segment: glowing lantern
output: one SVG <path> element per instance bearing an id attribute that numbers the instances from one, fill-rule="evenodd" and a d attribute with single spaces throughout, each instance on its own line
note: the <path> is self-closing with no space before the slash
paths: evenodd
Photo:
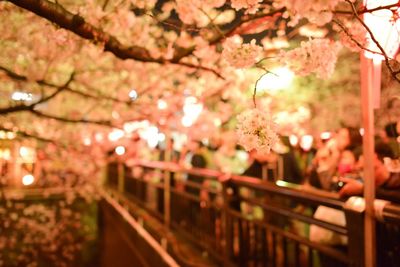
<path id="1" fill-rule="evenodd" d="M 364 14 L 364 21 L 365 23 L 371 31 L 374 37 L 385 52 L 386 55 L 390 58 L 394 58 L 398 50 L 400 42 L 399 29 L 400 31 L 400 21 L 397 17 L 400 9 L 398 6 L 397 9 L 379 9 L 370 13 L 368 12 Z M 381 51 L 374 41 L 370 40 L 367 48 L 375 53 L 365 51 L 365 56 L 373 60 L 373 75 L 372 79 L 374 100 L 374 108 L 379 108 L 380 104 L 380 94 L 381 72 L 381 63 L 384 58 Z M 370 9 L 397 4 L 399 0 L 364 0 L 364 4 L 367 9 Z M 367 34 L 367 38 L 370 38 L 369 34 Z"/>

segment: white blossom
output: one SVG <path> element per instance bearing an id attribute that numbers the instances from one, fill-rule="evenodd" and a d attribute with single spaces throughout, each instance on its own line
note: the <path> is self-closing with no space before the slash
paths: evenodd
<path id="1" fill-rule="evenodd" d="M 338 4 L 340 0 L 312 0 L 314 1 L 306 0 L 278 0 L 274 1 L 274 8 L 279 8 L 286 7 L 287 10 L 292 18 L 291 25 L 292 26 L 296 25 L 301 18 L 307 18 L 311 22 L 320 26 L 324 25 L 332 20 L 333 16 L 332 12 Z"/>
<path id="2" fill-rule="evenodd" d="M 231 5 L 235 10 L 246 9 L 246 13 L 252 14 L 256 13 L 259 7 L 259 3 L 263 1 L 261 0 L 231 0 Z"/>
<path id="3" fill-rule="evenodd" d="M 266 153 L 270 152 L 271 147 L 273 147 L 278 140 L 277 129 L 277 124 L 273 120 L 269 114 L 263 112 L 256 108 L 244 112 L 237 116 L 238 123 L 237 128 L 238 143 L 244 147 L 248 152 L 254 149 L 260 152 Z"/>
<path id="4" fill-rule="evenodd" d="M 341 47 L 340 43 L 325 39 L 316 39 L 306 42 L 302 42 L 300 47 L 287 51 L 281 51 L 279 56 L 282 63 L 287 65 L 290 69 L 298 75 L 303 76 L 309 75 L 311 73 L 315 73 L 320 78 L 329 78 L 333 73 L 337 59 L 337 55 Z"/>
<path id="5" fill-rule="evenodd" d="M 176 0 L 176 12 L 178 13 L 179 17 L 184 23 L 189 24 L 196 24 L 199 26 L 205 26 L 209 22 L 209 18 L 203 13 L 210 13 L 211 9 L 220 7 L 224 4 L 226 0 L 206 0 L 202 1 L 194 0 Z"/>

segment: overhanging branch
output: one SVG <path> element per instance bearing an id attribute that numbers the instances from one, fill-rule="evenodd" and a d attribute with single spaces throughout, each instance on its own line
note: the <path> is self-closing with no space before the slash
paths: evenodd
<path id="1" fill-rule="evenodd" d="M 212 72 L 222 79 L 222 77 L 217 70 L 198 65 L 194 65 L 180 62 L 182 58 L 192 55 L 195 50 L 195 46 L 187 48 L 175 47 L 175 52 L 172 59 L 166 59 L 162 57 L 152 57 L 149 51 L 145 48 L 137 45 L 127 46 L 123 45 L 117 38 L 99 28 L 89 23 L 80 15 L 71 13 L 62 6 L 56 2 L 54 3 L 47 0 L 7 0 L 10 2 L 24 9 L 32 12 L 42 17 L 55 24 L 72 32 L 85 39 L 104 44 L 104 50 L 112 53 L 117 57 L 121 59 L 131 59 L 143 62 L 150 62 L 162 64 L 173 64 L 180 65 L 191 68 L 199 69 Z M 209 44 L 213 45 L 221 41 L 226 37 L 235 32 L 235 30 L 243 24 L 252 20 L 273 15 L 286 10 L 283 8 L 269 13 L 261 13 L 249 16 L 245 16 L 228 30 L 216 34 L 209 40 Z"/>
<path id="2" fill-rule="evenodd" d="M 73 72 L 70 76 L 70 77 L 66 83 L 60 86 L 51 86 L 57 88 L 54 92 L 48 95 L 41 98 L 37 101 L 28 105 L 22 104 L 0 109 L 0 114 L 7 114 L 15 112 L 34 110 L 34 109 L 37 105 L 41 104 L 50 100 L 56 96 L 68 87 L 71 82 L 73 81 L 74 74 Z M 15 73 L 1 66 L 0 65 L 0 70 L 1 70 L 7 74 L 8 76 L 18 80 L 22 80 L 26 81 L 28 79 L 27 78 L 21 75 Z M 46 82 L 41 81 L 44 83 Z"/>
<path id="3" fill-rule="evenodd" d="M 44 138 L 38 135 L 21 130 L 15 130 L 11 129 L 1 126 L 0 125 L 0 130 L 8 132 L 12 132 L 18 136 L 27 138 L 31 138 L 39 141 L 46 142 L 55 143 L 55 141 L 47 138 Z"/>
<path id="4" fill-rule="evenodd" d="M 398 77 L 397 76 L 396 70 L 394 70 L 390 64 L 389 59 L 389 58 L 381 44 L 379 42 L 374 35 L 370 28 L 366 24 L 363 20 L 357 13 L 356 7 L 354 5 L 350 0 L 345 0 L 351 7 L 355 17 L 363 26 L 367 31 L 369 34 L 372 41 L 374 42 L 381 53 L 383 55 L 385 63 L 389 71 L 394 79 L 398 82 L 400 82 L 400 78 Z"/>
<path id="5" fill-rule="evenodd" d="M 139 46 L 133 46 L 127 47 L 120 43 L 115 37 L 88 23 L 85 20 L 82 16 L 72 13 L 56 2 L 55 3 L 45 0 L 10 0 L 8 1 L 22 8 L 30 11 L 56 24 L 61 27 L 73 32 L 82 38 L 97 42 L 104 43 L 104 51 L 109 51 L 116 55 L 118 58 L 125 59 L 133 59 L 144 62 L 154 62 L 161 63 L 165 60 L 161 58 L 153 58 L 147 49 Z"/>
<path id="6" fill-rule="evenodd" d="M 47 119 L 52 119 L 56 120 L 60 122 L 69 123 L 80 123 L 93 124 L 110 127 L 113 127 L 111 121 L 105 120 L 91 120 L 82 118 L 78 119 L 73 119 L 60 116 L 52 115 L 35 110 L 27 110 L 31 113 L 39 117 Z"/>
<path id="7" fill-rule="evenodd" d="M 73 76 L 71 74 L 71 76 L 68 83 L 68 80 L 67 83 L 61 86 L 48 82 L 44 80 L 39 80 L 35 81 L 36 83 L 40 85 L 58 89 L 61 88 L 64 90 L 74 94 L 93 99 L 98 100 L 109 100 L 114 102 L 121 103 L 128 105 L 132 105 L 132 101 L 127 100 L 123 100 L 102 94 L 97 92 L 97 95 L 85 92 L 80 91 L 76 89 L 71 88 L 69 85 L 72 80 Z M 4 72 L 7 76 L 15 80 L 21 81 L 28 82 L 28 78 L 25 76 L 16 73 L 7 68 L 0 66 L 0 70 Z M 0 109 L 0 114 L 5 114 L 1 112 L 1 110 Z M 46 101 L 49 100 L 48 98 Z"/>

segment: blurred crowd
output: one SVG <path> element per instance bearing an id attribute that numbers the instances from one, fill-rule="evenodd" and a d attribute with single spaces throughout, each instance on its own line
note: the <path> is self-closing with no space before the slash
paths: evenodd
<path id="1" fill-rule="evenodd" d="M 188 168 L 204 168 L 222 171 L 222 172 L 254 177 L 273 182 L 280 180 L 297 184 L 307 185 L 324 190 L 337 192 L 343 197 L 362 194 L 364 181 L 363 169 L 364 161 L 362 154 L 362 130 L 349 127 L 343 127 L 334 132 L 326 132 L 318 136 L 305 136 L 301 138 L 282 136 L 279 142 L 269 154 L 262 154 L 254 150 L 247 153 L 233 142 L 223 142 L 224 140 L 211 140 L 208 144 L 198 141 L 188 141 L 179 151 L 175 150 L 172 142 L 169 143 L 169 147 L 158 147 L 157 154 L 153 159 L 165 161 L 165 150 L 172 151 L 170 160 Z M 400 145 L 399 141 L 400 123 L 390 123 L 375 137 L 375 150 L 374 161 L 366 164 L 373 164 L 375 173 L 375 184 L 378 189 L 386 192 L 400 189 L 400 168 L 399 157 Z M 200 184 L 202 179 L 190 176 L 184 178 Z"/>

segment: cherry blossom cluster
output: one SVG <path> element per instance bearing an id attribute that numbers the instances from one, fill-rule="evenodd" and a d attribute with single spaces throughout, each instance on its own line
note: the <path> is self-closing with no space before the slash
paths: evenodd
<path id="1" fill-rule="evenodd" d="M 237 9 L 235 10 L 246 9 L 246 13 L 252 14 L 256 13 L 259 8 L 259 4 L 263 1 L 261 0 L 232 0 L 231 3 L 232 8 Z"/>
<path id="2" fill-rule="evenodd" d="M 297 1 L 289 0 L 278 0 L 273 3 L 276 8 L 281 8 L 286 7 L 290 15 L 291 19 L 291 27 L 297 24 L 301 18 L 307 18 L 311 22 L 320 26 L 324 25 L 332 20 L 333 16 L 332 12 L 341 0 L 316 0 L 312 1 L 304 0 L 295 0 Z"/>
<path id="3" fill-rule="evenodd" d="M 0 266 L 42 266 L 41 262 L 46 262 L 52 266 L 60 266 L 58 267 L 71 266 L 79 257 L 80 253 L 85 242 L 90 241 L 93 237 L 88 228 L 83 226 L 81 220 L 82 216 L 81 211 L 74 209 L 63 201 L 57 201 L 48 206 L 41 204 L 32 204 L 9 201 L 0 210 L 0 215 L 3 219 L 0 223 L 0 257 Z"/>
<path id="4" fill-rule="evenodd" d="M 327 78 L 333 74 L 335 67 L 338 53 L 341 47 L 340 43 L 332 41 L 328 39 L 315 39 L 307 42 L 301 42 L 300 47 L 287 51 L 281 51 L 279 56 L 281 62 L 285 64 L 294 72 L 298 75 L 305 76 L 311 73 L 315 73 L 318 77 L 323 79 Z"/>
<path id="5" fill-rule="evenodd" d="M 207 0 L 203 1 L 189 0 L 176 0 L 176 10 L 178 14 L 180 19 L 187 24 L 195 24 L 205 26 L 209 21 L 209 19 L 205 13 L 209 13 L 209 9 L 221 7 L 225 2 L 225 0 Z"/>
<path id="6" fill-rule="evenodd" d="M 257 61 L 260 57 L 262 52 L 262 47 L 256 45 L 255 40 L 253 40 L 249 43 L 243 44 L 243 41 L 241 37 L 237 35 L 229 38 L 224 42 L 223 47 L 222 58 L 232 66 L 238 68 L 244 68 L 253 66 Z"/>
<path id="7" fill-rule="evenodd" d="M 248 151 L 255 149 L 260 152 L 265 153 L 269 153 L 271 149 L 278 140 L 277 130 L 277 126 L 269 114 L 261 111 L 260 109 L 255 108 L 250 110 L 245 111 L 237 116 L 238 123 L 237 124 L 237 129 L 238 143 L 244 147 Z"/>

